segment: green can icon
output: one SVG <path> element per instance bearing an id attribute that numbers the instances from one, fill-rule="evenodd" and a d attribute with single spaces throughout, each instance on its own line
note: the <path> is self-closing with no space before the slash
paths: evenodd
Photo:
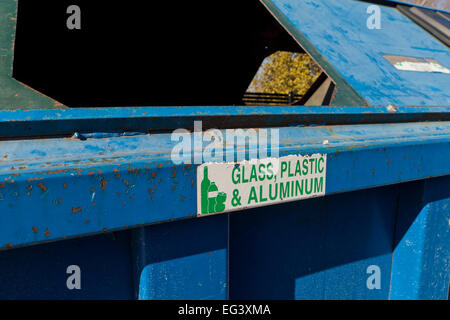
<path id="1" fill-rule="evenodd" d="M 219 192 L 216 199 L 215 212 L 221 212 L 225 210 L 225 203 L 227 196 L 225 192 Z"/>
<path id="2" fill-rule="evenodd" d="M 208 176 L 208 168 L 205 166 L 203 170 L 203 178 L 201 182 L 201 207 L 200 209 L 202 214 L 210 214 L 218 212 L 221 212 L 225 210 L 225 203 L 227 196 L 225 192 L 219 192 L 218 187 L 215 182 L 211 181 Z"/>

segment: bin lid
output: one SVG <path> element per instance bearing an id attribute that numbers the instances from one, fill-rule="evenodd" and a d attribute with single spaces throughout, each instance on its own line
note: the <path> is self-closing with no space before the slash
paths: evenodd
<path id="1" fill-rule="evenodd" d="M 316 59 L 322 59 L 328 62 L 352 88 L 356 91 L 371 105 L 384 105 L 435 106 L 450 105 L 450 51 L 447 46 L 410 19 L 389 2 L 377 2 L 381 16 L 379 29 L 369 29 L 367 21 L 372 13 L 368 8 L 375 2 L 354 0 L 320 0 L 308 1 L 286 0 L 261 0 L 277 19 L 296 39 L 302 47 Z M 438 11 L 446 17 L 450 16 L 446 11 Z"/>

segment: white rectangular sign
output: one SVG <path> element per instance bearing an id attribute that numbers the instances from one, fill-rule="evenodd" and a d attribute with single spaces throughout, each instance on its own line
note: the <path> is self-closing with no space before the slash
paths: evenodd
<path id="1" fill-rule="evenodd" d="M 407 61 L 403 62 L 399 62 L 395 64 L 393 66 L 399 70 L 407 71 L 428 72 L 434 72 L 450 74 L 450 70 L 443 66 L 435 62 L 412 62 Z"/>
<path id="2" fill-rule="evenodd" d="M 383 57 L 389 61 L 396 69 L 404 71 L 429 72 L 434 72 L 441 73 L 450 74 L 450 70 L 442 65 L 437 60 L 425 58 L 420 58 L 404 56 L 392 55 L 384 55 Z"/>
<path id="3" fill-rule="evenodd" d="M 257 159 L 248 161 L 221 163 L 206 163 L 199 166 L 197 170 L 197 212 L 199 216 L 268 205 L 297 200 L 321 196 L 325 195 L 327 158 L 326 154 L 314 154 L 309 156 L 293 155 L 277 158 Z"/>

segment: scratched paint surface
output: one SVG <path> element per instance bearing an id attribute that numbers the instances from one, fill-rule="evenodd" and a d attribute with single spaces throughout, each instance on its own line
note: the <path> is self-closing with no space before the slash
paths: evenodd
<path id="1" fill-rule="evenodd" d="M 450 69 L 450 53 L 449 49 L 395 9 L 391 7 L 381 6 L 381 20 L 382 28 L 378 30 L 369 30 L 366 25 L 368 3 L 354 0 L 316 0 L 310 1 L 273 0 L 264 2 L 273 4 L 287 18 L 291 25 L 302 33 L 338 71 L 362 97 L 373 105 L 386 105 L 390 104 L 403 105 L 450 105 L 450 74 L 428 73 L 401 71 L 395 69 L 382 55 L 389 54 L 434 59 Z"/>
<path id="2" fill-rule="evenodd" d="M 280 127 L 294 125 L 320 125 L 405 122 L 428 121 L 450 121 L 450 106 L 420 107 L 346 107 L 338 107 L 316 106 L 312 107 L 298 106 L 285 107 L 270 106 L 244 107 L 240 106 L 218 107 L 200 107 L 148 107 L 98 108 L 86 108 L 51 110 L 0 110 L 0 138 L 55 135 L 72 135 L 76 132 L 85 133 L 97 132 L 102 133 L 145 132 L 149 130 L 174 130 L 178 128 L 192 128 L 195 121 L 201 120 L 204 129 L 211 128 L 239 128 L 273 126 Z"/>
<path id="3" fill-rule="evenodd" d="M 392 264 L 392 281 L 390 299 L 439 299 L 444 300 L 448 299 L 450 275 L 450 176 L 440 177 L 441 178 L 423 180 L 407 184 L 400 194 L 398 202 L 399 212 Z"/>
<path id="4" fill-rule="evenodd" d="M 137 136 L 81 140 L 64 138 L 9 141 L 0 141 L 0 248 L 7 248 L 39 242 L 59 239 L 190 217 L 196 214 L 195 165 L 174 165 L 170 159 L 171 150 L 177 142 L 172 142 L 169 133 Z M 328 153 L 327 184 L 327 194 L 342 192 L 434 176 L 450 174 L 450 122 L 429 123 L 304 127 L 280 128 L 280 155 L 323 153 Z"/>

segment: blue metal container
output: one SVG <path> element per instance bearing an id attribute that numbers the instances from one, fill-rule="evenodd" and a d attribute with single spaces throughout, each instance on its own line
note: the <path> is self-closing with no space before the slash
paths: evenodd
<path id="1" fill-rule="evenodd" d="M 337 86 L 329 106 L 283 106 L 67 108 L 31 90 L 11 77 L 16 1 L 6 0 L 0 4 L 0 293 L 1 299 L 448 299 L 450 277 L 450 75 L 446 73 L 400 70 L 390 56 L 432 60 L 450 69 L 450 52 L 448 47 L 403 14 L 391 3 L 380 4 L 384 20 L 381 30 L 365 31 L 368 2 L 352 0 L 316 0 L 312 1 L 266 0 L 260 1 L 285 29 L 317 62 Z M 326 185 L 323 196 L 205 216 L 198 215 L 198 164 L 174 164 L 171 155 L 176 143 L 170 133 L 177 128 L 193 129 L 195 120 L 200 120 L 209 128 L 277 128 L 279 133 L 279 157 L 320 154 L 326 155 Z M 233 157 L 245 142 L 225 152 Z"/>

